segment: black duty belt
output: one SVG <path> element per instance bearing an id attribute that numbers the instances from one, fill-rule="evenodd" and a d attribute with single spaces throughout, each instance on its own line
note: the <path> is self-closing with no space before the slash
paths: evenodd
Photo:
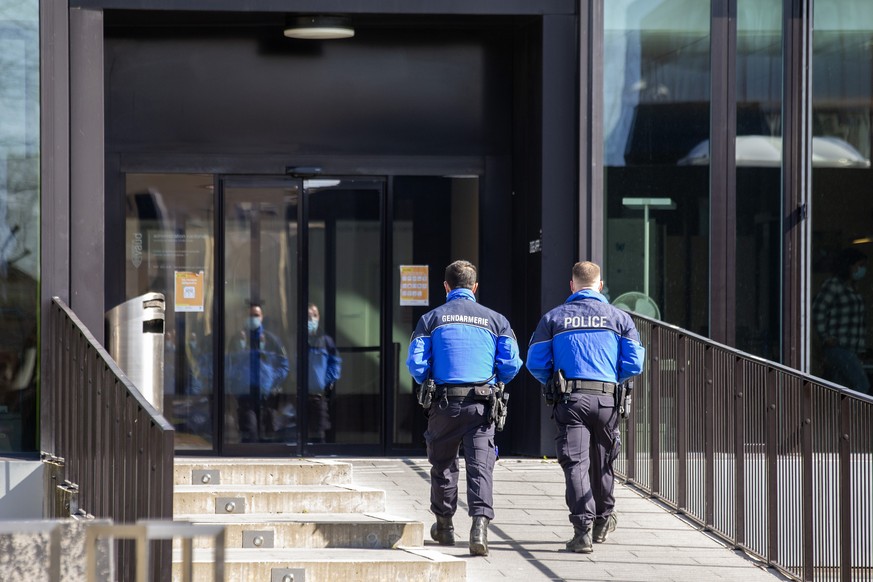
<path id="1" fill-rule="evenodd" d="M 567 387 L 573 392 L 577 392 L 597 394 L 615 394 L 616 383 L 575 379 L 566 379 Z"/>
<path id="2" fill-rule="evenodd" d="M 462 399 L 470 397 L 471 399 L 475 394 L 476 385 L 453 386 L 445 385 L 438 385 L 438 391 L 443 390 L 447 398 Z"/>

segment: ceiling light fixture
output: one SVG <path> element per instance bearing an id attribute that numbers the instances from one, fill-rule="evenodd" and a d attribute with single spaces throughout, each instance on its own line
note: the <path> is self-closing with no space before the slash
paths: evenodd
<path id="1" fill-rule="evenodd" d="M 351 25 L 350 18 L 338 16 L 309 16 L 290 17 L 284 30 L 284 36 L 291 38 L 316 40 L 349 38 L 354 36 L 355 32 Z"/>

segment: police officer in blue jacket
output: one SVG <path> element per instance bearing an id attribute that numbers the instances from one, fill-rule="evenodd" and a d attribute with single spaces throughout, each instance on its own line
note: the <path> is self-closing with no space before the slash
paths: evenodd
<path id="1" fill-rule="evenodd" d="M 566 496 L 575 536 L 565 545 L 570 552 L 592 553 L 593 542 L 603 542 L 616 526 L 613 463 L 620 450 L 619 409 L 615 400 L 616 385 L 642 373 L 645 353 L 634 324 L 627 313 L 611 305 L 601 293 L 603 286 L 600 267 L 594 263 L 586 261 L 574 264 L 570 286 L 571 294 L 565 303 L 551 310 L 542 317 L 530 340 L 526 366 L 537 380 L 545 385 L 556 370 L 562 370 L 569 392 L 555 404 L 554 413 L 558 434 L 556 441 L 558 460 L 565 474 Z M 625 416 L 630 404 L 629 395 L 624 404 Z"/>
<path id="2" fill-rule="evenodd" d="M 522 366 L 517 341 L 508 321 L 504 316 L 477 303 L 474 295 L 478 287 L 476 268 L 470 262 L 461 260 L 451 263 L 445 270 L 446 303 L 422 316 L 412 336 L 406 364 L 415 381 L 423 385 L 428 378 L 434 379 L 437 388 L 432 405 L 427 409 L 428 425 L 425 435 L 428 459 L 431 464 L 431 509 L 437 518 L 431 529 L 431 537 L 442 545 L 455 545 L 452 518 L 457 508 L 459 467 L 458 460 L 459 446 L 463 444 L 466 470 L 468 513 L 473 518 L 469 547 L 471 555 L 488 555 L 487 528 L 493 517 L 493 470 L 496 460 L 494 423 L 489 419 L 489 403 L 476 394 L 476 387 L 487 390 L 497 382 L 509 383 Z"/>
<path id="3" fill-rule="evenodd" d="M 328 402 L 332 396 L 341 375 L 342 360 L 333 338 L 319 330 L 320 314 L 316 304 L 310 303 L 308 307 L 308 320 L 307 325 L 308 331 L 309 351 L 308 398 L 309 430 L 308 441 L 314 443 L 324 442 L 331 424 Z"/>

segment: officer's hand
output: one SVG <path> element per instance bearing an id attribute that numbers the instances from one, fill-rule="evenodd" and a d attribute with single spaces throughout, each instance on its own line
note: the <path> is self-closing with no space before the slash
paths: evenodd
<path id="1" fill-rule="evenodd" d="M 620 412 L 622 418 L 627 418 L 629 417 L 632 404 L 632 399 L 630 394 L 627 394 L 624 399 L 623 407 L 621 407 Z"/>

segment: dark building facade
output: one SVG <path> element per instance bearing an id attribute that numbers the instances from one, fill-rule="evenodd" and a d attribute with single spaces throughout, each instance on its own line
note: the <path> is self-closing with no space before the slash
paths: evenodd
<path id="1" fill-rule="evenodd" d="M 10 451 L 38 451 L 37 413 L 40 360 L 49 348 L 39 315 L 54 295 L 65 300 L 100 340 L 106 311 L 148 291 L 166 295 L 164 414 L 176 427 L 180 454 L 409 454 L 422 452 L 424 423 L 404 361 L 411 331 L 421 313 L 442 302 L 442 271 L 449 261 L 465 257 L 480 266 L 480 301 L 509 316 L 523 349 L 540 313 L 567 298 L 570 265 L 587 257 L 602 263 L 612 301 L 769 359 L 823 374 L 810 306 L 834 259 L 846 246 L 869 252 L 873 210 L 869 187 L 871 138 L 873 12 L 864 2 L 738 1 L 453 0 L 405 2 L 174 0 L 103 0 L 0 2 L 0 40 L 15 49 L 0 63 L 17 71 L 2 81 L 7 124 L 0 126 L 8 232 L 20 257 L 4 249 L 6 326 L 21 336 L 7 351 L 16 390 L 7 390 Z M 534 380 L 523 373 L 513 383 L 509 426 L 498 438 L 503 453 L 551 454 L 553 432 Z M 336 39 L 291 39 L 283 33 L 298 16 L 343 18 L 354 36 Z M 873 299 L 869 277 L 855 284 L 865 301 Z"/>

